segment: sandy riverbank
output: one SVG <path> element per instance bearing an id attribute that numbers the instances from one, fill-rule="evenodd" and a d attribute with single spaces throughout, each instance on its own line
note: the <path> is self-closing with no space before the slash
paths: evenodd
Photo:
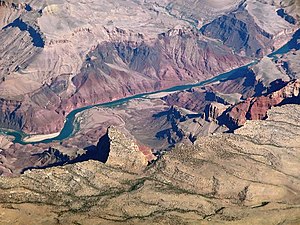
<path id="1" fill-rule="evenodd" d="M 55 133 L 42 135 L 32 135 L 25 138 L 24 139 L 23 141 L 28 143 L 31 142 L 37 142 L 42 141 L 48 139 L 54 138 L 58 136 L 59 134 L 59 132 Z"/>
<path id="2" fill-rule="evenodd" d="M 150 99 L 154 99 L 161 98 L 173 93 L 174 93 L 178 91 L 172 91 L 170 92 L 161 92 L 153 94 L 146 95 L 145 97 Z"/>

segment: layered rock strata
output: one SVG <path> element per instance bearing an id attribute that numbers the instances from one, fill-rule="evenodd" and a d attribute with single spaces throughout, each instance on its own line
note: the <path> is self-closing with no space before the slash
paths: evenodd
<path id="1" fill-rule="evenodd" d="M 72 223 L 89 224 L 93 223 L 104 224 L 153 224 L 180 223 L 193 224 L 197 223 L 206 224 L 270 224 L 279 223 L 295 225 L 299 223 L 299 149 L 299 105 L 286 105 L 271 109 L 267 121 L 251 121 L 233 134 L 221 134 L 207 137 L 195 142 L 194 146 L 180 145 L 144 171 L 136 173 L 128 172 L 120 167 L 115 167 L 103 164 L 96 161 L 91 161 L 43 170 L 32 170 L 17 178 L 0 178 L 0 192 L 1 221 L 7 224 L 25 224 L 29 222 L 33 224 L 42 224 Z"/>

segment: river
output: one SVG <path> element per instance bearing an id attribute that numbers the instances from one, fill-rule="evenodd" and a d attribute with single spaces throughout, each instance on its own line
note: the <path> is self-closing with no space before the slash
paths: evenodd
<path id="1" fill-rule="evenodd" d="M 148 95 L 155 94 L 163 92 L 170 92 L 186 90 L 195 87 L 199 87 L 211 83 L 218 81 L 224 81 L 229 78 L 237 74 L 239 74 L 239 70 L 243 70 L 248 67 L 258 62 L 259 61 L 254 61 L 247 65 L 237 68 L 225 73 L 219 75 L 207 80 L 197 83 L 193 84 L 181 85 L 166 89 L 149 93 L 143 93 L 113 101 L 84 107 L 76 109 L 70 112 L 67 116 L 63 127 L 59 135 L 53 138 L 35 142 L 24 142 L 23 138 L 27 136 L 25 133 L 17 131 L 0 130 L 0 133 L 3 133 L 7 135 L 14 136 L 15 138 L 13 142 L 18 143 L 23 145 L 27 144 L 44 143 L 49 143 L 55 141 L 60 141 L 68 138 L 73 135 L 74 127 L 74 121 L 76 117 L 76 114 L 88 109 L 95 107 L 112 107 L 120 105 L 134 99 L 144 98 Z M 300 35 L 300 28 L 294 34 L 291 40 L 286 44 L 279 49 L 268 55 L 268 57 L 275 59 L 277 58 L 276 55 L 281 55 L 286 53 L 293 49 L 300 50 L 300 41 L 299 43 Z"/>

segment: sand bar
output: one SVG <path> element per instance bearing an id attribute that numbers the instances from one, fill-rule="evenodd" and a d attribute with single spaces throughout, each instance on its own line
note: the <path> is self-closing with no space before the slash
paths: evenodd
<path id="1" fill-rule="evenodd" d="M 145 97 L 151 99 L 155 99 L 164 97 L 170 94 L 178 92 L 179 91 L 172 91 L 170 92 L 161 92 L 153 94 L 146 95 Z"/>
<path id="2" fill-rule="evenodd" d="M 58 136 L 60 132 L 56 132 L 58 133 L 47 134 L 39 135 L 32 135 L 25 138 L 24 139 L 23 141 L 28 143 L 31 142 L 37 142 L 42 141 L 48 139 L 54 138 Z"/>

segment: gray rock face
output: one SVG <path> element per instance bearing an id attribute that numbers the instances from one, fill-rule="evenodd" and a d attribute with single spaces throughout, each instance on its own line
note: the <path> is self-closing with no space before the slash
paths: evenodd
<path id="1" fill-rule="evenodd" d="M 247 11 L 237 10 L 239 11 L 226 15 L 222 16 L 201 28 L 202 33 L 207 36 L 217 39 L 221 41 L 226 45 L 234 49 L 234 51 L 243 55 L 254 57 L 258 57 L 270 52 L 273 46 L 272 35 L 268 33 L 259 27 L 255 22 L 253 18 L 249 15 Z"/>
<path id="2" fill-rule="evenodd" d="M 19 109 L 21 107 L 22 103 L 23 102 L 18 101 L 14 101 L 12 100 L 8 101 L 4 99 L 0 99 L 0 123 L 1 127 L 4 127 L 17 130 L 21 130 L 23 127 L 25 122 L 22 114 Z"/>

